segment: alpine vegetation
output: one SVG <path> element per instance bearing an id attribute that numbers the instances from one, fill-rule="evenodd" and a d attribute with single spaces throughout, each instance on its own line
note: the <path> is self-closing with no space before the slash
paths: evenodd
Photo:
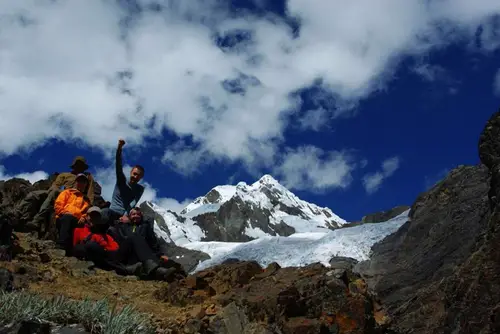
<path id="1" fill-rule="evenodd" d="M 88 299 L 79 301 L 70 299 L 60 296 L 49 298 L 44 298 L 39 295 L 23 292 L 13 292 L 11 293 L 0 293 L 0 326 L 5 326 L 11 324 L 17 324 L 23 321 L 31 321 L 46 322 L 60 324 L 79 324 L 92 333 L 105 334 L 112 334 L 139 333 L 144 334 L 155 333 L 154 329 L 151 325 L 147 317 L 135 311 L 133 307 L 127 306 L 120 309 L 116 309 L 116 304 L 110 304 L 107 300 L 93 301 Z"/>

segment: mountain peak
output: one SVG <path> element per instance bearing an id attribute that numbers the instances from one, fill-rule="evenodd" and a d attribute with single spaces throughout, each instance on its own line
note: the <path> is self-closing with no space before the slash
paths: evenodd
<path id="1" fill-rule="evenodd" d="M 269 174 L 265 174 L 260 178 L 258 182 L 260 183 L 275 184 L 279 184 L 279 183 L 274 177 Z"/>
<path id="2" fill-rule="evenodd" d="M 335 214 L 328 208 L 323 208 L 311 203 L 302 200 L 281 184 L 271 174 L 265 174 L 258 180 L 250 185 L 244 182 L 240 182 L 235 185 L 220 185 L 213 188 L 204 196 L 198 198 L 181 211 L 179 215 L 196 222 L 206 231 L 206 238 L 217 240 L 246 241 L 263 236 L 278 235 L 289 235 L 295 233 L 324 231 L 328 229 L 334 229 L 348 223 Z"/>

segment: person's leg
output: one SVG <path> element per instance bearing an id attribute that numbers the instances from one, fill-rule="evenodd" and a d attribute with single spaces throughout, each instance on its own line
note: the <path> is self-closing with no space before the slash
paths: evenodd
<path id="1" fill-rule="evenodd" d="M 130 243 L 131 250 L 142 264 L 146 276 L 156 279 L 161 280 L 165 280 L 169 281 L 173 276 L 177 270 L 174 268 L 164 268 L 160 266 L 160 259 L 156 255 L 143 237 L 137 235 L 127 239 Z"/>
<path id="2" fill-rule="evenodd" d="M 35 224 L 40 224 L 48 219 L 50 214 L 52 211 L 55 200 L 60 193 L 60 189 L 53 189 L 48 191 L 48 194 L 46 198 L 42 204 L 38 212 L 35 216 L 33 220 L 34 225 Z"/>
<path id="3" fill-rule="evenodd" d="M 59 232 L 59 236 L 57 242 L 58 246 L 66 250 L 67 254 L 69 254 L 72 248 L 73 232 L 78 222 L 77 218 L 69 214 L 64 214 L 57 220 L 57 224 Z"/>
<path id="4" fill-rule="evenodd" d="M 130 246 L 133 247 L 135 254 L 139 260 L 143 262 L 148 260 L 159 261 L 159 259 L 153 251 L 147 242 L 142 236 L 138 235 L 135 235 L 131 237 L 130 236 L 129 240 L 131 244 Z"/>
<path id="5" fill-rule="evenodd" d="M 73 255 L 78 258 L 93 262 L 97 267 L 106 270 L 115 270 L 119 274 L 124 274 L 126 270 L 123 265 L 119 261 L 119 256 L 118 251 L 107 251 L 101 246 L 97 243 L 92 241 L 87 243 L 83 244 L 76 245 L 73 250 Z"/>

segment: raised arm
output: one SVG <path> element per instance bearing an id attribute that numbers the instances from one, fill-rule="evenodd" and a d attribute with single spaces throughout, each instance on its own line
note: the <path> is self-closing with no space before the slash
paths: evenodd
<path id="1" fill-rule="evenodd" d="M 116 159 L 115 163 L 116 167 L 116 173 L 117 183 L 124 182 L 126 183 L 126 177 L 123 171 L 122 156 L 122 149 L 126 142 L 122 139 L 120 139 L 118 145 L 116 152 Z"/>

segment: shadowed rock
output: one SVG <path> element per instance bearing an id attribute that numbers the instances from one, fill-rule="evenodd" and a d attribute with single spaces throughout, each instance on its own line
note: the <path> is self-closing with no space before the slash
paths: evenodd
<path id="1" fill-rule="evenodd" d="M 495 195 L 500 193 L 498 168 L 500 140 L 500 114 L 496 113 L 489 122 L 480 137 L 480 156 L 484 165 L 458 167 L 429 191 L 420 195 L 412 206 L 408 221 L 395 233 L 373 246 L 371 259 L 355 266 L 369 285 L 388 309 L 393 321 L 390 329 L 397 333 L 498 333 L 500 329 L 499 311 L 500 307 L 500 219 Z M 490 203 L 495 212 L 491 214 Z"/>

